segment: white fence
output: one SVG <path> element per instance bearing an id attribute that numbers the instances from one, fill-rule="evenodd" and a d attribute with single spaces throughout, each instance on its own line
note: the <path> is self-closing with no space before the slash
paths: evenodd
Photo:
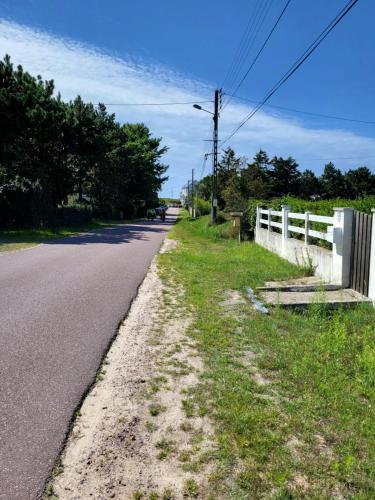
<path id="1" fill-rule="evenodd" d="M 309 212 L 301 213 L 292 212 L 290 206 L 283 206 L 281 212 L 268 209 L 257 208 L 257 216 L 255 241 L 264 247 L 278 254 L 291 262 L 301 265 L 312 266 L 316 274 L 326 281 L 345 287 L 349 286 L 353 218 L 354 210 L 350 208 L 335 208 L 333 217 L 315 215 Z M 329 249 L 321 247 L 310 243 L 312 238 L 324 240 L 333 246 Z M 326 231 L 320 231 L 311 228 L 311 222 L 318 222 L 326 225 Z M 291 233 L 303 234 L 303 240 L 291 237 Z M 293 220 L 304 221 L 303 226 L 294 225 Z"/>
<path id="2" fill-rule="evenodd" d="M 300 213 L 291 212 L 285 208 L 281 211 L 275 211 L 271 209 L 264 209 L 258 208 L 259 226 L 265 225 L 270 229 L 274 227 L 282 231 L 284 229 L 288 233 L 287 237 L 290 237 L 291 232 L 300 234 L 304 236 L 304 241 L 306 245 L 310 243 L 310 239 L 313 238 L 324 240 L 330 243 L 333 243 L 333 233 L 334 217 L 323 216 L 311 214 L 310 212 Z M 324 232 L 311 229 L 311 222 L 316 222 L 328 225 L 327 232 Z M 304 225 L 303 227 L 290 224 L 291 219 L 300 220 L 304 221 Z M 276 217 L 281 218 L 281 222 L 274 221 L 271 217 Z M 266 220 L 261 216 L 266 215 Z M 284 228 L 284 223 L 286 224 L 286 228 Z"/>

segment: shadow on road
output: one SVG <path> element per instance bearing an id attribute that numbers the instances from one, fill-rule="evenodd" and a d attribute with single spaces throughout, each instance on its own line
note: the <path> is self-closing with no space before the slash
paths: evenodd
<path id="1" fill-rule="evenodd" d="M 173 217 L 167 217 L 165 222 L 157 221 L 148 221 L 146 220 L 138 223 L 118 225 L 106 228 L 98 228 L 82 234 L 75 236 L 53 240 L 45 241 L 44 245 L 76 245 L 99 244 L 118 244 L 127 243 L 136 240 L 142 240 L 147 241 L 151 238 L 146 237 L 148 233 L 157 233 L 166 232 L 171 225 L 175 223 L 176 218 L 172 216 Z"/>

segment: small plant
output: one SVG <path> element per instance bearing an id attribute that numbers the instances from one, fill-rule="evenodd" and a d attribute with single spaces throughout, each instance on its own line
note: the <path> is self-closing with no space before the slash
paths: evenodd
<path id="1" fill-rule="evenodd" d="M 63 473 L 64 469 L 64 466 L 61 457 L 60 457 L 57 462 L 53 470 L 53 476 L 55 477 Z"/>
<path id="2" fill-rule="evenodd" d="M 182 469 L 184 472 L 197 473 L 199 472 L 200 468 L 200 464 L 196 462 L 190 462 L 186 463 L 183 463 L 182 465 Z"/>
<path id="3" fill-rule="evenodd" d="M 194 416 L 194 404 L 192 400 L 190 399 L 186 400 L 182 400 L 182 408 L 187 418 L 190 418 Z"/>
<path id="4" fill-rule="evenodd" d="M 156 492 L 150 492 L 148 498 L 148 500 L 158 500 L 159 498 L 159 494 Z"/>
<path id="5" fill-rule="evenodd" d="M 132 498 L 134 500 L 142 500 L 140 499 L 144 498 L 144 493 L 142 491 L 138 490 L 134 492 L 133 491 Z"/>
<path id="6" fill-rule="evenodd" d="M 50 484 L 47 486 L 46 493 L 46 497 L 50 500 L 57 500 L 58 497 L 56 495 L 53 488 L 52 484 Z"/>
<path id="7" fill-rule="evenodd" d="M 159 404 L 151 404 L 149 408 L 150 415 L 153 416 L 158 416 L 161 412 L 165 411 L 166 408 Z"/>
<path id="8" fill-rule="evenodd" d="M 178 459 L 182 462 L 188 462 L 190 460 L 191 456 L 191 451 L 187 450 L 182 450 L 179 455 Z"/>
<path id="9" fill-rule="evenodd" d="M 183 496 L 186 498 L 197 498 L 199 493 L 199 488 L 197 482 L 193 479 L 189 479 L 185 481 L 183 489 Z"/>
<path id="10" fill-rule="evenodd" d="M 81 410 L 76 410 L 78 411 L 75 411 L 74 415 L 76 418 L 82 416 Z"/>
<path id="11" fill-rule="evenodd" d="M 173 500 L 174 498 L 174 494 L 171 488 L 167 488 L 163 491 L 162 500 Z"/>
<path id="12" fill-rule="evenodd" d="M 174 441 L 163 438 L 163 439 L 156 443 L 155 447 L 160 450 L 159 454 L 157 455 L 158 459 L 162 460 L 166 458 L 172 453 L 173 453 L 175 448 L 175 444 Z"/>
<path id="13" fill-rule="evenodd" d="M 151 433 L 156 431 L 158 428 L 158 426 L 152 422 L 148 421 L 146 421 L 145 426 L 147 431 Z"/>

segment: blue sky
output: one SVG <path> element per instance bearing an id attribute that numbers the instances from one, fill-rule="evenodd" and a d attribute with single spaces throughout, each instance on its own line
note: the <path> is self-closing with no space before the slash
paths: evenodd
<path id="1" fill-rule="evenodd" d="M 95 102 L 154 102 L 210 99 L 215 86 L 221 86 L 257 0 L 177 2 L 170 0 L 128 2 L 119 0 L 0 0 L 0 48 L 32 73 L 55 79 L 56 85 L 66 100 L 78 94 Z M 375 1 L 361 0 L 303 66 L 271 100 L 271 104 L 309 111 L 375 121 L 374 81 Z M 343 169 L 365 164 L 374 170 L 375 160 L 375 126 L 326 119 L 265 107 L 229 142 L 239 154 L 250 157 L 261 147 L 272 155 L 293 155 L 303 168 L 310 168 L 320 173 L 326 160 L 331 159 Z M 293 0 L 280 24 L 238 94 L 256 101 L 273 85 L 340 9 L 346 4 L 346 0 Z M 143 121 L 170 146 L 167 160 L 170 165 L 170 179 L 162 191 L 164 195 L 176 194 L 194 167 L 199 175 L 203 154 L 209 144 L 202 141 L 210 136 L 211 122 L 209 115 L 193 110 L 189 105 L 171 108 L 161 107 L 151 108 L 109 107 L 121 121 Z M 233 99 L 221 116 L 220 137 L 224 139 L 250 110 L 252 105 Z M 286 0 L 263 0 L 264 9 L 269 3 L 270 8 L 252 49 L 243 63 L 242 72 L 248 66 L 284 4 Z"/>

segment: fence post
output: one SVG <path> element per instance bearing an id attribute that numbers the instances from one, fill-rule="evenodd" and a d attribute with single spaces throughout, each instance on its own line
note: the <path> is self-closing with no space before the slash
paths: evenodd
<path id="1" fill-rule="evenodd" d="M 352 233 L 354 210 L 354 208 L 334 208 L 333 242 L 332 247 L 332 283 L 337 284 L 343 287 L 348 287 L 350 282 L 351 251 L 352 249 Z"/>
<path id="2" fill-rule="evenodd" d="M 271 232 L 272 229 L 271 228 L 272 213 L 272 209 L 270 207 L 268 210 L 268 232 Z"/>
<path id="3" fill-rule="evenodd" d="M 369 298 L 375 301 L 375 209 L 372 209 L 372 232 L 371 236 L 370 259 L 369 282 L 369 289 L 368 294 Z"/>
<path id="4" fill-rule="evenodd" d="M 309 245 L 310 237 L 309 239 L 309 234 L 310 224 L 309 217 L 311 213 L 312 212 L 307 211 L 306 213 L 305 211 L 305 245 Z"/>
<path id="5" fill-rule="evenodd" d="M 260 211 L 261 209 L 259 205 L 257 205 L 256 208 L 256 225 L 255 223 L 256 232 L 260 227 L 260 221 L 261 215 Z"/>
<path id="6" fill-rule="evenodd" d="M 282 215 L 282 236 L 283 240 L 284 240 L 290 237 L 290 233 L 288 230 L 288 224 L 289 222 L 288 215 L 291 209 L 291 207 L 287 205 L 282 205 L 281 209 Z"/>

